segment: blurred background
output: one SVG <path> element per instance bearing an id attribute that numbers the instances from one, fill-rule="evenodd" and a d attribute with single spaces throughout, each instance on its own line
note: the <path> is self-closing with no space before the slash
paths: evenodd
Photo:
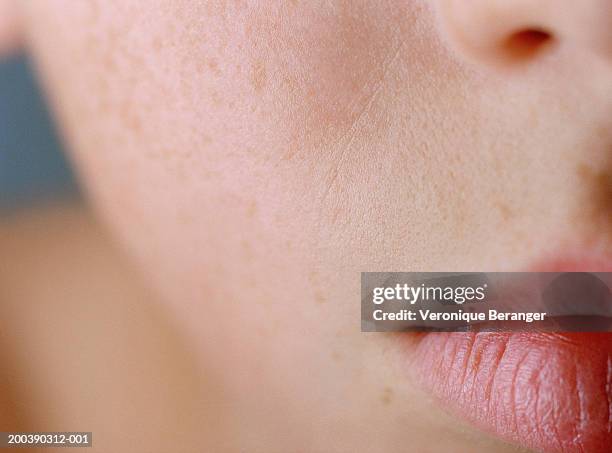
<path id="1" fill-rule="evenodd" d="M 19 56 L 0 62 L 0 213 L 31 205 L 53 198 L 77 194 L 77 188 L 69 165 L 62 154 L 60 141 L 50 119 L 49 113 L 42 97 L 34 75 L 26 58 Z"/>
<path id="2" fill-rule="evenodd" d="M 92 452 L 139 452 L 200 451 L 202 426 L 213 426 L 200 393 L 201 377 L 192 352 L 170 314 L 164 310 L 129 262 L 87 211 L 77 204 L 59 203 L 39 206 L 52 199 L 79 196 L 72 173 L 62 153 L 60 142 L 27 59 L 16 57 L 0 63 L 0 252 L 3 259 L 0 265 L 0 431 L 93 431 L 94 446 L 86 450 Z M 49 453 L 64 450 L 44 448 Z M 199 433 L 195 437 L 184 433 Z"/>

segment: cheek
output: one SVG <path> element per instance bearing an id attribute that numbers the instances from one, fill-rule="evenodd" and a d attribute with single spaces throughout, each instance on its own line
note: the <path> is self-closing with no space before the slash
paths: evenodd
<path id="1" fill-rule="evenodd" d="M 253 10 L 238 2 L 225 4 L 185 1 L 168 2 L 154 1 L 144 10 L 139 2 L 114 0 L 107 3 L 79 3 L 64 14 L 58 4 L 39 5 L 31 28 L 36 31 L 39 57 L 60 102 L 56 103 L 75 149 L 76 160 L 100 206 L 147 263 L 182 261 L 181 270 L 236 266 L 263 275 L 256 263 L 285 255 L 284 246 L 293 242 L 294 264 L 320 260 L 362 262 L 372 254 L 388 254 L 382 247 L 364 245 L 378 238 L 405 237 L 405 220 L 418 205 L 416 191 L 404 189 L 406 179 L 424 171 L 424 152 L 406 153 L 399 142 L 419 142 L 418 132 L 430 127 L 437 112 L 426 111 L 444 87 L 429 87 L 436 49 L 430 44 L 432 32 L 417 1 L 391 5 L 369 2 L 327 2 L 315 6 L 310 3 L 270 2 Z M 391 216 L 382 211 L 397 188 L 408 198 Z M 312 257 L 333 242 L 349 252 Z M 394 183 L 376 178 L 379 173 L 392 172 Z M 359 245 L 361 259 L 349 256 Z M 387 242 L 381 246 L 391 250 L 397 245 Z M 210 253 L 193 253 L 198 247 Z"/>
<path id="2" fill-rule="evenodd" d="M 251 63 L 254 82 L 259 69 L 267 75 L 268 85 L 253 85 L 256 101 L 273 107 L 278 115 L 274 120 L 280 120 L 285 125 L 289 147 L 295 148 L 290 153 L 299 152 L 300 148 L 319 147 L 335 141 L 348 131 L 367 106 L 380 84 L 386 66 L 398 53 L 401 38 L 394 22 L 377 8 L 355 2 L 344 4 L 339 2 L 321 7 L 312 7 L 307 4 L 282 9 L 272 14 L 263 14 L 247 26 L 247 39 L 253 59 Z"/>
<path id="3" fill-rule="evenodd" d="M 427 18 L 417 1 L 391 5 L 369 2 L 327 2 L 323 4 L 270 2 L 252 9 L 239 2 L 222 4 L 190 1 L 163 2 L 155 0 L 144 10 L 139 2 L 114 0 L 107 3 L 78 3 L 66 13 L 54 3 L 39 5 L 32 23 L 41 60 L 58 100 L 57 105 L 76 150 L 75 157 L 94 195 L 121 232 L 142 249 L 160 248 L 158 262 L 164 250 L 178 260 L 177 250 L 189 249 L 187 239 L 232 247 L 246 236 L 254 243 L 284 243 L 298 237 L 304 249 L 313 244 L 343 240 L 350 251 L 355 244 L 374 240 L 371 231 L 381 231 L 379 237 L 398 237 L 397 229 L 406 229 L 404 221 L 425 197 L 405 189 L 405 180 L 425 171 L 425 150 L 406 152 L 401 143 L 419 143 L 439 112 L 430 111 L 445 84 L 429 87 L 437 50 Z M 385 218 L 384 205 L 396 189 L 408 198 L 382 226 L 375 218 Z M 386 170 L 393 174 L 392 182 L 375 177 Z M 371 250 L 362 245 L 363 260 Z M 376 216 L 364 216 L 368 211 L 378 211 Z M 259 229 L 269 236 L 256 236 Z M 66 66 L 78 69 L 67 73 Z"/>

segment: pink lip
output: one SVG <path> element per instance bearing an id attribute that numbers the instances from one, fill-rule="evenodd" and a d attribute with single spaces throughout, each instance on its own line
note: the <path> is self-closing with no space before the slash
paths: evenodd
<path id="1" fill-rule="evenodd" d="M 428 333 L 419 337 L 413 364 L 424 387 L 444 403 L 483 429 L 509 441 L 538 451 L 572 453 L 577 452 L 600 453 L 612 451 L 612 333 L 507 333 L 473 332 L 469 333 Z M 554 272 L 571 271 L 612 271 L 611 261 L 561 259 L 544 266 L 537 266 L 537 270 Z"/>

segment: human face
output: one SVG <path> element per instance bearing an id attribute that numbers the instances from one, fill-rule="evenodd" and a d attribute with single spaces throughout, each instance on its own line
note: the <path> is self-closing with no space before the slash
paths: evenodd
<path id="1" fill-rule="evenodd" d="M 525 441 L 516 432 L 498 429 L 499 418 L 513 410 L 509 401 L 480 425 L 494 435 L 484 434 L 440 409 L 444 404 L 461 413 L 460 404 L 432 400 L 419 382 L 422 347 L 437 348 L 434 338 L 359 333 L 360 271 L 444 271 L 612 268 L 611 144 L 612 82 L 612 16 L 608 1 L 559 2 L 493 1 L 240 1 L 32 0 L 19 3 L 23 29 L 83 182 L 94 204 L 193 338 L 206 369 L 225 383 L 228 423 L 240 424 L 236 449 L 331 451 L 513 451 L 497 437 L 542 450 L 596 451 L 611 434 L 578 432 L 570 441 L 546 432 Z M 610 350 L 610 336 L 604 336 L 604 353 Z"/>

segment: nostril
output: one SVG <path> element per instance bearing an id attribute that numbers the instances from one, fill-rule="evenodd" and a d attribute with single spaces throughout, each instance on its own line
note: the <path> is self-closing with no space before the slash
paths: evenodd
<path id="1" fill-rule="evenodd" d="M 502 44 L 504 53 L 507 58 L 517 61 L 523 60 L 525 61 L 530 59 L 545 48 L 551 45 L 555 39 L 551 33 L 545 30 L 538 28 L 527 28 L 514 33 L 505 40 Z"/>

